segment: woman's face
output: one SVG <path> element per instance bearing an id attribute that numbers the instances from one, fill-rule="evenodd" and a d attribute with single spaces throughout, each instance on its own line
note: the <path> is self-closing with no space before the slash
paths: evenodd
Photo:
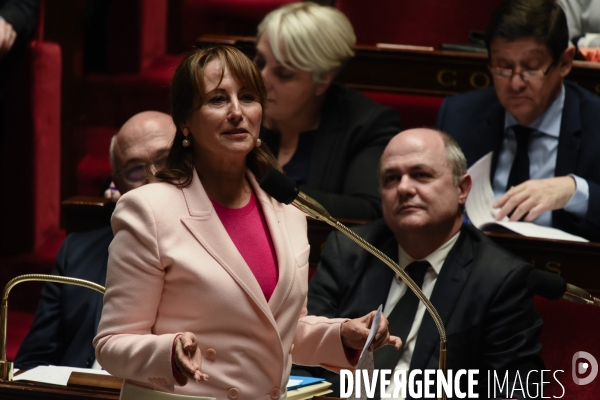
<path id="1" fill-rule="evenodd" d="M 193 139 L 194 150 L 203 157 L 214 156 L 222 160 L 232 155 L 245 156 L 254 148 L 259 135 L 262 116 L 262 108 L 257 95 L 241 85 L 231 73 L 228 67 L 225 67 L 223 78 L 219 85 L 222 69 L 221 60 L 213 60 L 204 66 L 204 83 L 206 92 L 201 107 L 193 113 L 187 120 L 187 128 Z"/>
<path id="2" fill-rule="evenodd" d="M 265 115 L 275 121 L 285 121 L 297 115 L 324 90 L 320 90 L 322 85 L 315 85 L 312 77 L 312 73 L 295 68 L 288 68 L 278 62 L 273 53 L 269 41 L 268 33 L 264 32 L 259 39 L 256 46 L 256 54 L 254 61 L 260 70 L 265 81 L 267 92 L 267 104 L 265 110 Z"/>

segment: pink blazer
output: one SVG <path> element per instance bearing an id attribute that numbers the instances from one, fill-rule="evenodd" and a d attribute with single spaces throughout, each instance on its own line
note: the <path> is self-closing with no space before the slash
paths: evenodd
<path id="1" fill-rule="evenodd" d="M 294 207 L 280 204 L 260 189 L 252 174 L 248 171 L 248 177 L 262 206 L 276 252 L 279 268 L 279 280 L 272 296 L 267 302 L 254 276 L 228 235 L 195 173 L 191 185 L 183 190 L 166 183 L 152 183 L 127 193 L 119 201 L 112 217 L 112 225 L 115 236 L 110 246 L 104 307 L 97 335 L 94 340 L 98 362 L 109 372 L 138 385 L 180 394 L 221 398 L 258 399 L 278 399 L 284 393 L 292 362 L 307 365 L 319 365 L 332 370 L 352 367 L 345 357 L 339 333 L 342 319 L 306 316 L 306 304 L 309 245 L 307 239 L 306 217 Z M 191 380 L 185 387 L 178 387 L 172 375 L 171 362 L 172 343 L 177 332 L 191 331 L 196 335 L 203 356 L 202 371 L 210 375 L 209 381 L 198 383 Z"/>

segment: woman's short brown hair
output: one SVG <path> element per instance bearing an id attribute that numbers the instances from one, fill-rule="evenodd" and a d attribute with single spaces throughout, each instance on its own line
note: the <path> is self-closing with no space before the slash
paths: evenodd
<path id="1" fill-rule="evenodd" d="M 194 159 L 193 145 L 189 147 L 183 147 L 182 142 L 185 137 L 182 130 L 191 114 L 202 106 L 206 90 L 204 86 L 204 68 L 211 61 L 216 59 L 220 60 L 222 65 L 221 80 L 223 79 L 226 65 L 234 77 L 251 92 L 256 95 L 263 109 L 266 103 L 266 88 L 260 72 L 252 61 L 244 54 L 236 48 L 229 46 L 215 46 L 209 48 L 196 50 L 184 58 L 177 68 L 172 79 L 170 95 L 171 114 L 176 128 L 176 134 L 167 158 L 165 167 L 156 173 L 154 181 L 163 181 L 175 184 L 179 187 L 188 187 L 193 177 Z M 248 167 L 259 180 L 269 168 L 279 168 L 276 160 L 266 146 L 254 148 L 248 155 L 246 162 Z M 189 141 L 194 139 L 188 136 Z"/>

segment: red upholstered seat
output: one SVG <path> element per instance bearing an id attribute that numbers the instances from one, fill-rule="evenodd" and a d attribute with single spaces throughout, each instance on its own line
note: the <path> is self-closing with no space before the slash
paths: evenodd
<path id="1" fill-rule="evenodd" d="M 111 172 L 111 168 L 109 160 L 109 150 L 111 138 L 119 131 L 115 128 L 105 127 L 88 127 L 82 132 L 83 138 L 86 142 L 82 151 L 84 155 L 77 167 L 77 181 L 78 193 L 81 195 L 96 196 L 100 195 L 101 190 Z"/>
<path id="2" fill-rule="evenodd" d="M 384 92 L 376 92 L 366 91 L 362 93 L 377 102 L 393 108 L 397 111 L 401 118 L 403 129 L 419 127 L 434 127 L 438 111 L 445 97 L 435 96 L 415 95 L 407 94 Z"/>
<path id="3" fill-rule="evenodd" d="M 7 172 L 3 179 L 3 188 L 10 188 L 10 196 L 4 194 L 0 200 L 0 208 L 4 210 L 0 230 L 0 254 L 14 254 L 34 252 L 59 232 L 60 194 L 60 117 L 61 54 L 60 47 L 54 43 L 35 40 L 29 43 L 25 52 L 14 69 L 3 94 L 6 100 L 7 116 L 6 143 L 3 154 L 0 158 L 2 170 Z"/>
<path id="4" fill-rule="evenodd" d="M 600 362 L 600 308 L 592 306 L 575 304 L 564 300 L 552 301 L 536 296 L 535 303 L 537 309 L 543 320 L 543 328 L 541 338 L 542 346 L 542 356 L 548 369 L 552 371 L 563 370 L 565 372 L 558 372 L 556 376 L 564 388 L 565 393 L 563 399 L 580 400 L 597 399 L 600 392 L 600 375 L 589 384 L 582 386 L 575 384 L 572 378 L 573 365 L 572 360 L 575 353 L 579 351 L 584 351 L 590 353 Z M 563 390 L 549 374 L 550 382 L 544 391 L 544 396 L 553 397 L 551 396 L 561 397 Z M 579 377 L 586 377 L 587 373 Z"/>
<path id="5" fill-rule="evenodd" d="M 22 54 L 16 53 L 15 63 L 6 65 L 10 70 L 4 72 L 1 78 L 5 81 L 2 95 L 7 112 L 6 119 L 6 140 L 0 159 L 0 168 L 5 172 L 2 186 L 4 190 L 0 199 L 0 290 L 13 277 L 27 273 L 49 273 L 54 265 L 56 254 L 64 238 L 64 232 L 60 230 L 60 176 L 61 114 L 61 47 L 57 44 L 43 40 L 42 29 L 38 28 L 36 38 L 28 43 Z M 33 311 L 39 298 L 39 287 L 32 284 L 23 289 L 17 287 L 11 294 L 10 310 Z M 43 19 L 40 15 L 38 27 L 43 27 Z"/>
<path id="6" fill-rule="evenodd" d="M 336 7 L 345 13 L 353 24 L 359 44 L 393 43 L 430 46 L 438 47 L 441 43 L 460 43 L 467 42 L 469 32 L 473 30 L 484 31 L 493 11 L 502 1 L 459 0 L 451 1 L 427 0 L 414 1 L 408 0 L 374 0 L 369 2 L 352 0 L 336 0 Z"/>
<path id="7" fill-rule="evenodd" d="M 7 342 L 7 347 L 6 351 L 7 359 L 11 361 L 15 359 L 18 350 L 22 342 L 29 331 L 34 319 L 34 314 L 32 313 L 16 311 L 9 311 L 7 321 L 8 321 Z"/>

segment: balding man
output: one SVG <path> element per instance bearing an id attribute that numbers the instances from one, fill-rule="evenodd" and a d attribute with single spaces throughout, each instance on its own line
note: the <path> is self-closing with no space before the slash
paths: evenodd
<path id="1" fill-rule="evenodd" d="M 396 261 L 416 282 L 437 309 L 444 323 L 448 339 L 448 368 L 454 371 L 461 369 L 479 369 L 479 398 L 487 398 L 487 370 L 494 370 L 501 379 L 508 370 L 510 390 L 517 372 L 524 378 L 530 370 L 543 370 L 539 339 L 541 320 L 534 308 L 532 296 L 525 288 L 527 275 L 534 267 L 499 247 L 473 227 L 463 224 L 463 210 L 471 185 L 471 178 L 466 172 L 466 160 L 456 142 L 446 134 L 431 129 L 415 129 L 401 132 L 390 141 L 382 156 L 379 174 L 384 219 L 356 228 L 357 233 Z M 387 266 L 337 231 L 328 238 L 317 270 L 309 285 L 308 312 L 315 315 L 354 318 L 382 304 L 389 323 L 390 333 L 401 337 L 403 344 L 400 351 L 385 348 L 374 352 L 375 368 L 411 371 L 437 368 L 439 355 L 439 335 L 432 318 L 410 290 Z M 329 381 L 337 379 L 332 373 L 322 372 Z M 393 394 L 395 387 L 393 383 L 387 388 L 387 393 Z M 466 382 L 461 381 L 461 391 L 467 393 Z M 513 396 L 521 396 L 524 392 L 516 391 Z"/>
<path id="2" fill-rule="evenodd" d="M 172 119 L 169 115 L 155 111 L 147 111 L 137 114 L 128 120 L 121 128 L 118 134 L 112 138 L 109 151 L 113 182 L 110 187 L 105 193 L 105 197 L 110 198 L 115 201 L 123 194 L 146 183 L 145 165 L 150 165 L 152 170 L 162 169 L 173 137 L 170 132 L 175 130 Z"/>
<path id="3" fill-rule="evenodd" d="M 33 326 L 19 349 L 15 362 L 16 368 L 29 369 L 41 365 L 56 365 L 89 368 L 98 367 L 92 342 L 96 332 L 102 309 L 102 295 L 88 289 L 75 286 L 48 283 L 44 287 L 36 312 Z M 170 116 L 160 112 L 148 111 L 137 114 L 129 119 L 111 140 L 110 157 L 116 189 L 123 194 L 147 183 L 145 171 L 147 165 L 151 172 L 162 166 L 175 133 L 175 127 Z M 57 256 L 57 263 L 52 274 L 81 278 L 105 285 L 108 247 L 113 237 L 111 226 L 83 233 L 72 233 L 68 235 Z"/>

